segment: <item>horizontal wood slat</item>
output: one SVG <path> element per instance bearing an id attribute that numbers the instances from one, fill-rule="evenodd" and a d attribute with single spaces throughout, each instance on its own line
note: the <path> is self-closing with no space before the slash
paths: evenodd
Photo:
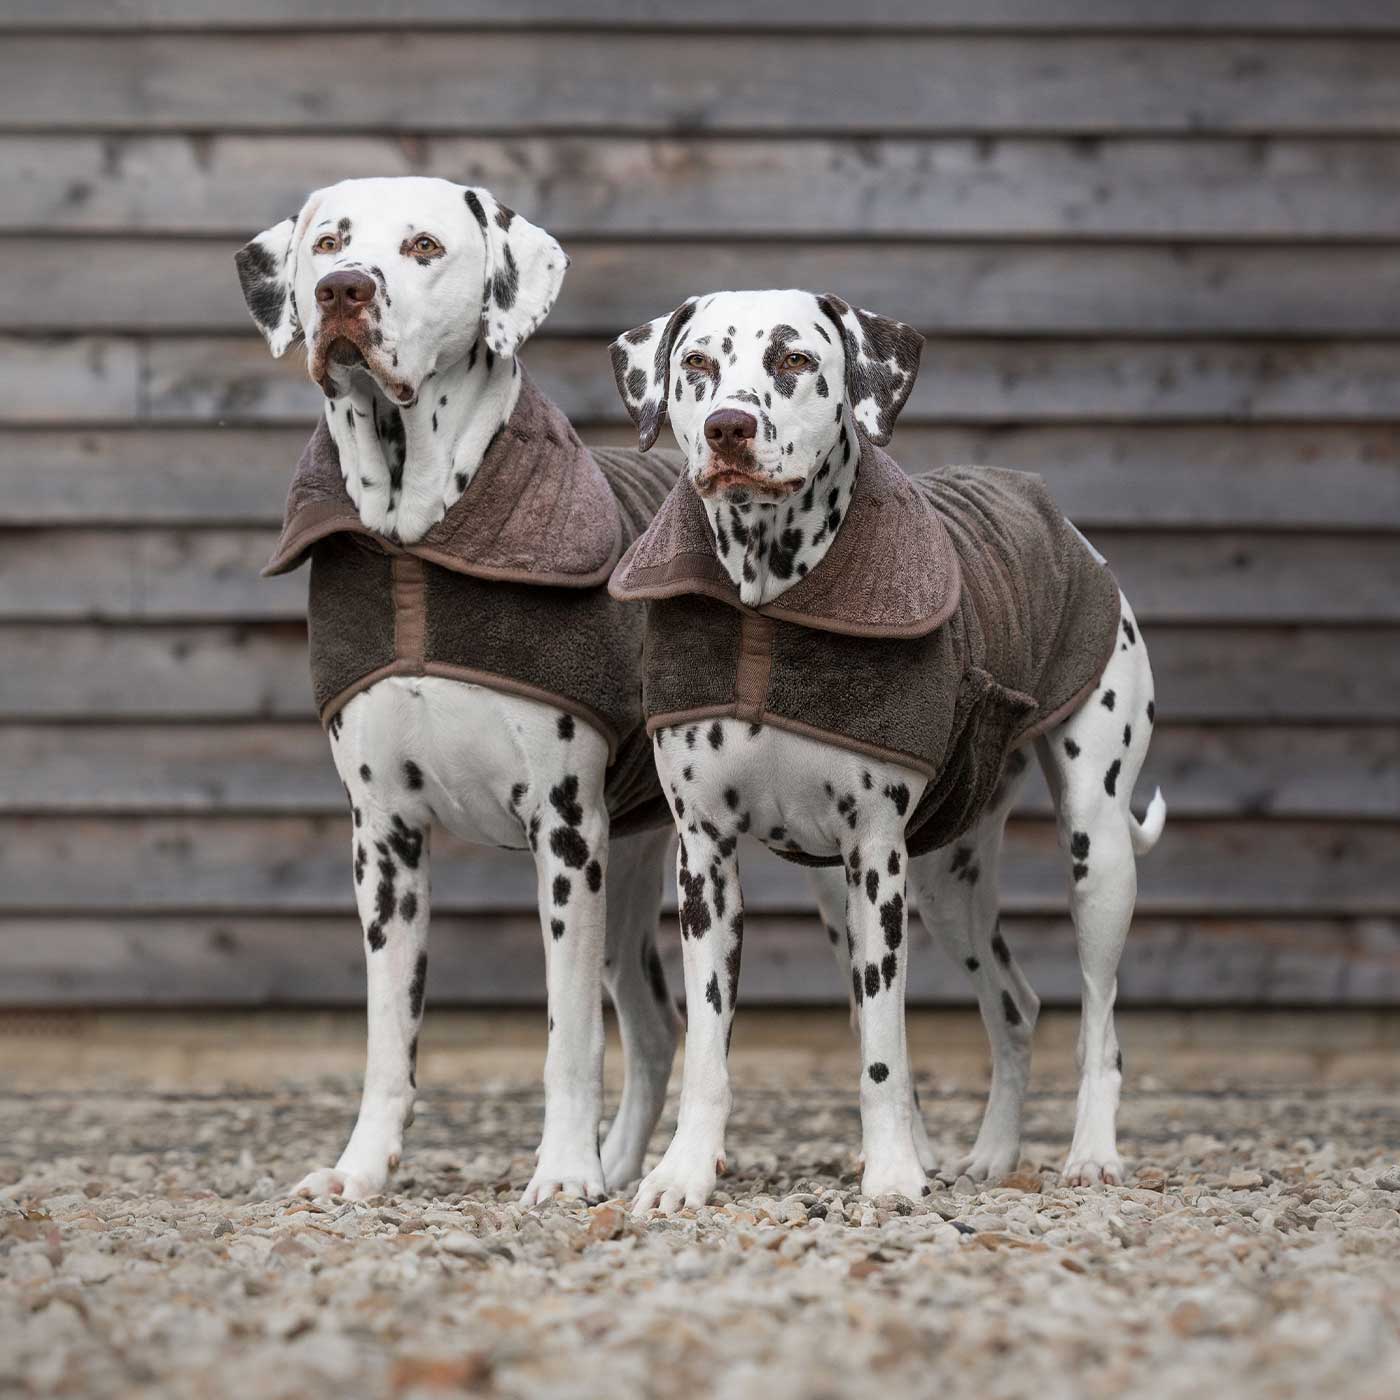
<path id="1" fill-rule="evenodd" d="M 0 913 L 68 912 L 332 912 L 353 910 L 351 840 L 344 818 L 269 817 L 182 818 L 0 817 Z M 1400 824 L 1227 821 L 1171 821 L 1154 858 L 1140 865 L 1138 907 L 1144 914 L 1400 913 L 1400 864 L 1393 859 Z M 468 847 L 444 839 L 432 870 L 434 907 L 446 913 L 534 909 L 536 896 L 534 869 L 527 855 Z M 1008 827 L 1002 878 L 1003 907 L 1016 912 L 1056 913 L 1064 909 L 1067 869 L 1051 821 L 1016 819 Z M 807 873 L 750 842 L 743 857 L 745 900 L 756 910 L 808 911 L 813 905 Z"/>
<path id="2" fill-rule="evenodd" d="M 302 136 L 13 136 L 0 138 L 0 177 L 9 195 L 0 210 L 0 233 L 189 233 L 239 243 L 263 224 L 300 207 L 309 191 L 369 172 L 387 176 L 431 176 L 483 186 L 561 239 L 611 237 L 950 238 L 1393 239 L 1400 220 L 1400 143 L 1382 140 L 1284 138 L 896 138 L 534 137 L 496 138 L 314 134 Z"/>
<path id="3" fill-rule="evenodd" d="M 1337 0 L 1322 7 L 1313 0 L 1176 0 L 1166 6 L 1158 0 L 879 0 L 855 8 L 846 0 L 808 0 L 800 7 L 772 6 L 756 12 L 750 0 L 708 0 L 702 11 L 656 5 L 653 0 L 433 0 L 242 0 L 234 7 L 225 0 L 11 0 L 0 19 L 0 29 L 209 30 L 380 27 L 548 29 L 552 27 L 674 29 L 734 25 L 746 32 L 819 29 L 873 31 L 1005 30 L 1038 32 L 1116 30 L 1155 32 L 1255 30 L 1294 33 L 1356 31 L 1382 33 L 1400 31 L 1400 20 L 1387 0 Z"/>
<path id="4" fill-rule="evenodd" d="M 571 269 L 548 323 L 551 333 L 613 335 L 673 308 L 685 295 L 731 287 L 798 286 L 840 293 L 846 300 L 939 334 L 1183 336 L 1218 335 L 1393 336 L 1400 319 L 1400 262 L 1391 248 L 1302 245 L 1141 245 L 888 243 L 876 255 L 863 243 L 731 242 L 720 243 L 602 242 L 573 245 Z M 33 332 L 122 331 L 247 332 L 251 325 L 232 264 L 237 242 L 17 236 L 0 240 L 6 271 L 6 327 Z"/>
<path id="5" fill-rule="evenodd" d="M 6 657 L 6 683 L 0 690 L 0 720 L 302 718 L 311 711 L 304 627 L 296 623 L 124 626 L 37 624 L 0 624 L 0 652 Z M 1160 711 L 1176 721 L 1394 722 L 1400 716 L 1400 629 L 1373 627 L 1321 628 L 1304 626 L 1191 628 L 1166 625 L 1153 627 L 1149 641 Z"/>
<path id="6" fill-rule="evenodd" d="M 220 917 L 189 915 L 117 919 L 0 917 L 0 942 L 8 952 L 0 1007 L 73 1004 L 360 1005 L 364 998 L 364 960 L 358 927 L 350 916 Z M 1118 979 L 1118 1004 L 1233 1005 L 1237 1004 L 1376 1005 L 1400 998 L 1400 921 L 1382 917 L 1350 919 L 1178 919 L 1140 914 L 1127 940 Z M 544 959 L 537 925 L 531 915 L 451 916 L 434 913 L 426 1000 L 430 1008 L 451 1005 L 535 1005 L 543 1000 Z M 747 918 L 736 1037 L 743 1042 L 747 1012 L 765 1004 L 830 1003 L 846 992 L 816 917 L 755 914 Z M 1043 1003 L 1078 1005 L 1081 981 L 1073 928 L 1064 918 L 1010 915 L 1002 920 L 1002 930 Z M 925 936 L 914 922 L 907 997 L 911 1005 L 971 1004 L 970 981 Z M 657 939 L 673 997 L 683 998 L 679 931 L 667 918 Z"/>
<path id="7" fill-rule="evenodd" d="M 345 817 L 345 800 L 323 732 L 312 722 L 206 725 L 8 725 L 0 728 L 0 813 L 35 815 L 95 815 L 270 813 Z M 1389 727 L 1228 726 L 1211 728 L 1159 723 L 1137 788 L 1142 795 L 1161 784 L 1173 818 L 1266 816 L 1395 820 L 1400 814 L 1400 731 Z M 1043 816 L 1051 812 L 1047 791 L 1036 767 L 1023 793 L 1020 810 Z"/>
<path id="8" fill-rule="evenodd" d="M 1165 340 L 962 338 L 939 335 L 929 340 L 902 422 L 1193 421 L 1383 421 L 1400 420 L 1400 341 Z M 276 361 L 252 333 L 219 337 L 0 336 L 0 422 L 76 426 L 121 423 L 313 424 L 325 401 L 310 379 L 300 347 Z M 606 339 L 540 336 L 522 356 L 540 385 L 576 423 L 628 423 L 611 371 Z"/>
<path id="9" fill-rule="evenodd" d="M 305 573 L 266 580 L 259 576 L 277 538 L 271 529 L 144 530 L 0 530 L 0 621 L 76 621 L 300 620 L 306 615 Z M 1093 543 L 1104 554 L 1142 622 L 1280 622 L 1400 623 L 1400 539 L 1393 535 L 1360 536 L 1160 533 L 1102 528 L 1094 532 Z"/>
<path id="10" fill-rule="evenodd" d="M 1155 423 L 918 428 L 907 424 L 898 429 L 890 451 L 909 468 L 954 462 L 981 462 L 1044 473 L 1064 511 L 1083 526 L 1364 530 L 1400 528 L 1400 425 L 1167 425 Z M 12 428 L 0 434 L 0 524 L 274 524 L 279 521 L 292 468 L 312 428 L 309 418 L 294 428 L 126 428 L 74 431 Z M 585 428 L 590 443 L 636 444 L 631 427 Z"/>
<path id="11" fill-rule="evenodd" d="M 926 131 L 1394 131 L 1399 129 L 1400 42 L 1388 37 L 901 35 L 848 33 L 836 44 L 828 36 L 711 30 L 663 35 L 629 32 L 575 35 L 544 45 L 534 36 L 503 33 L 348 33 L 335 25 L 307 33 L 223 35 L 14 35 L 0 51 L 0 126 L 15 129 L 381 129 L 488 133 L 539 130 L 857 131 L 883 133 Z"/>
<path id="12" fill-rule="evenodd" d="M 6 658 L 6 685 L 0 688 L 0 720 L 188 719 L 303 718 L 312 710 L 304 627 L 299 623 L 269 623 L 110 627 L 97 624 L 12 623 L 0 625 L 0 648 Z M 1388 722 L 1400 717 L 1400 630 L 1377 627 L 1157 627 L 1151 633 L 1152 663 L 1161 712 L 1178 721 L 1268 720 Z"/>

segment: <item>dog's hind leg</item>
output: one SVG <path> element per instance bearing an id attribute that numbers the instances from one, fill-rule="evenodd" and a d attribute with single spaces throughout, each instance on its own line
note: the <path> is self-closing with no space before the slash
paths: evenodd
<path id="1" fill-rule="evenodd" d="M 973 981 L 991 1049 L 992 1071 L 988 1101 L 972 1152 L 945 1170 L 953 1177 L 965 1174 L 976 1180 L 1001 1177 L 1014 1168 L 1019 1157 L 1024 1099 L 1029 1073 L 1033 1032 L 1040 1002 L 1014 959 L 998 925 L 998 869 L 1005 823 L 1029 763 L 1020 750 L 1009 756 L 1001 784 L 976 825 L 959 842 L 916 859 L 910 868 L 922 921 L 951 958 L 966 970 Z"/>
<path id="2" fill-rule="evenodd" d="M 673 832 L 668 828 L 613 841 L 607 876 L 607 943 L 603 977 L 617 1014 L 624 1056 L 625 1076 L 621 1101 L 602 1146 L 601 1159 L 607 1189 L 614 1193 L 640 1177 L 646 1150 L 663 1105 L 681 1024 L 666 983 L 656 941 L 667 850 Z"/>
<path id="3" fill-rule="evenodd" d="M 1152 848 L 1166 817 L 1160 793 L 1154 795 L 1145 823 L 1138 824 L 1128 806 L 1155 718 L 1152 677 L 1146 650 L 1127 603 L 1123 599 L 1120 641 L 1096 690 L 1064 724 L 1038 741 L 1037 747 L 1056 804 L 1059 836 L 1068 867 L 1071 912 L 1078 943 L 1082 980 L 1082 1014 L 1078 1050 L 1080 1080 L 1074 1136 L 1063 1173 L 1068 1185 L 1121 1182 L 1123 1171 L 1116 1144 L 1116 1118 L 1123 1068 L 1113 1018 L 1118 965 L 1134 909 L 1136 893 L 1136 856 Z"/>
<path id="4" fill-rule="evenodd" d="M 366 1069 L 360 1111 L 350 1140 L 334 1168 L 313 1170 L 294 1189 L 302 1196 L 336 1195 L 360 1200 L 378 1194 L 400 1162 L 404 1130 L 412 1120 L 418 1038 L 426 989 L 429 906 L 429 821 L 426 809 L 414 793 L 412 775 L 371 771 L 370 765 L 341 764 L 353 810 L 352 857 L 356 899 L 365 937 L 368 1039 Z"/>
<path id="5" fill-rule="evenodd" d="M 852 1030 L 859 1037 L 859 1014 L 852 977 L 853 942 L 847 918 L 847 874 L 842 866 L 813 867 L 810 873 L 821 919 L 837 965 L 840 983 L 846 989 Z M 913 1087 L 911 1073 L 912 1127 L 916 1151 L 921 1165 L 927 1173 L 936 1168 L 936 1158 L 929 1140 L 919 1104 L 917 1089 Z"/>

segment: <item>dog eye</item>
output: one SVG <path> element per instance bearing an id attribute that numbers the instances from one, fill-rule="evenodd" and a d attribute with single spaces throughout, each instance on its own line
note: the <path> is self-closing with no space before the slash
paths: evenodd
<path id="1" fill-rule="evenodd" d="M 792 370 L 802 370 L 810 367 L 812 361 L 809 356 L 801 352 L 791 352 L 785 358 L 785 367 Z"/>
<path id="2" fill-rule="evenodd" d="M 314 253 L 327 254 L 334 253 L 340 250 L 342 245 L 338 234 L 325 234 L 316 240 L 313 246 Z"/>
<path id="3" fill-rule="evenodd" d="M 413 253 L 419 256 L 436 256 L 445 251 L 439 240 L 428 234 L 420 234 L 413 239 L 410 246 Z"/>
<path id="4" fill-rule="evenodd" d="M 691 352 L 684 357 L 683 363 L 688 369 L 703 370 L 707 368 L 709 363 L 708 359 L 704 354 L 697 352 Z"/>

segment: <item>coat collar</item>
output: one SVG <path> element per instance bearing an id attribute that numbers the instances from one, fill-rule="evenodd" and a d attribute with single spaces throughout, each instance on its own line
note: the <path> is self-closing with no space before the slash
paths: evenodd
<path id="1" fill-rule="evenodd" d="M 288 499 L 282 532 L 264 576 L 286 573 L 300 566 L 314 542 L 340 531 L 365 536 L 390 553 L 408 553 L 463 574 L 503 581 L 580 588 L 597 586 L 607 579 L 621 551 L 622 525 L 615 497 L 597 464 L 559 409 L 540 393 L 522 367 L 520 391 L 514 411 L 489 445 L 481 465 L 461 497 L 422 539 L 406 546 L 391 541 L 364 526 L 344 487 L 336 446 L 324 418 L 318 425 L 297 466 Z"/>
<path id="2" fill-rule="evenodd" d="M 896 463 L 862 435 L 862 453 L 850 507 L 825 556 L 810 573 L 770 602 L 756 609 L 747 607 L 719 561 L 708 516 L 688 477 L 683 475 L 648 528 L 624 554 L 609 584 L 611 594 L 621 600 L 657 599 L 686 594 L 705 595 L 744 611 L 814 629 L 855 636 L 900 638 L 926 635 L 947 620 L 958 607 L 962 579 L 953 542 L 937 510 Z"/>

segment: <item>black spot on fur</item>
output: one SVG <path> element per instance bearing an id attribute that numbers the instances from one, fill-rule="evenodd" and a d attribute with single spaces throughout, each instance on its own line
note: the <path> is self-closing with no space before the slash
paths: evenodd
<path id="1" fill-rule="evenodd" d="M 864 980 L 865 990 L 867 997 L 873 997 L 878 993 L 880 985 L 879 967 L 873 962 L 868 962 L 865 968 Z"/>
<path id="2" fill-rule="evenodd" d="M 872 868 L 866 871 L 865 884 L 867 896 L 872 905 L 878 904 L 879 886 L 879 876 L 876 869 Z"/>
<path id="3" fill-rule="evenodd" d="M 1105 775 L 1104 782 L 1105 791 L 1111 796 L 1115 795 L 1117 778 L 1121 769 L 1121 761 L 1115 759 Z"/>
<path id="4" fill-rule="evenodd" d="M 588 863 L 585 872 L 585 879 L 590 892 L 597 893 L 601 888 L 603 876 L 601 865 L 596 859 Z"/>
<path id="5" fill-rule="evenodd" d="M 552 886 L 552 896 L 554 905 L 562 907 L 567 904 L 571 890 L 571 881 L 565 876 L 561 874 L 555 877 Z"/>
<path id="6" fill-rule="evenodd" d="M 416 961 L 414 974 L 409 989 L 409 1000 L 411 1015 L 416 1019 L 421 1016 L 425 994 L 428 960 L 426 952 L 420 952 Z"/>
<path id="7" fill-rule="evenodd" d="M 706 999 L 713 1008 L 717 1014 L 721 1014 L 723 1009 L 720 989 L 717 974 L 712 973 L 706 988 Z"/>
<path id="8" fill-rule="evenodd" d="M 904 902 L 902 895 L 896 894 L 880 907 L 880 918 L 887 947 L 893 950 L 899 947 L 903 939 Z"/>
<path id="9" fill-rule="evenodd" d="M 1125 634 L 1130 645 L 1135 644 L 1136 640 L 1136 635 L 1132 623 L 1125 618 L 1122 621 L 1122 627 Z"/>
<path id="10" fill-rule="evenodd" d="M 378 922 L 373 922 L 367 928 L 366 935 L 371 951 L 380 951 L 386 944 L 386 939 L 381 926 Z"/>
<path id="11" fill-rule="evenodd" d="M 577 799 L 578 787 L 578 779 L 576 775 L 568 775 L 550 790 L 549 800 L 561 819 L 570 827 L 577 827 L 582 824 L 583 810 Z"/>
<path id="12" fill-rule="evenodd" d="M 900 874 L 901 868 L 901 863 L 900 856 L 898 851 L 892 850 L 888 859 L 887 868 L 888 874 L 892 876 L 896 876 Z"/>
<path id="13" fill-rule="evenodd" d="M 566 926 L 563 920 L 556 917 L 551 919 L 550 927 L 552 936 L 556 941 L 562 938 L 566 931 Z"/>
<path id="14" fill-rule="evenodd" d="M 890 988 L 898 969 L 898 959 L 896 954 L 892 952 L 883 957 L 881 968 L 886 989 Z"/>
<path id="15" fill-rule="evenodd" d="M 965 959 L 965 966 L 969 972 L 975 972 L 979 970 L 980 966 L 980 962 L 975 956 L 971 956 Z"/>
<path id="16" fill-rule="evenodd" d="M 1008 965 L 1010 961 L 1010 951 L 999 930 L 994 933 L 990 943 L 993 952 L 998 961 L 1004 966 Z"/>
<path id="17" fill-rule="evenodd" d="M 1123 743 L 1125 748 L 1130 746 L 1131 742 L 1132 732 L 1130 725 L 1125 725 L 1123 732 Z"/>
<path id="18" fill-rule="evenodd" d="M 882 1062 L 874 1062 L 869 1066 L 868 1073 L 872 1081 L 878 1084 L 883 1082 L 888 1078 L 889 1072 L 888 1066 Z"/>
<path id="19" fill-rule="evenodd" d="M 1116 697 L 1114 690 L 1110 689 L 1104 692 L 1101 700 L 1102 706 L 1110 711 L 1114 709 Z"/>
<path id="20" fill-rule="evenodd" d="M 1155 722 L 1155 703 L 1152 699 L 1148 701 L 1146 709 L 1147 717 L 1150 724 Z"/>
<path id="21" fill-rule="evenodd" d="M 575 720 L 572 714 L 560 714 L 557 723 L 557 731 L 560 739 L 567 742 L 573 740 L 575 733 Z"/>
<path id="22" fill-rule="evenodd" d="M 1089 835 L 1082 831 L 1076 831 L 1071 835 L 1070 850 L 1073 857 L 1081 860 L 1086 859 L 1089 853 L 1091 844 Z"/>
<path id="23" fill-rule="evenodd" d="M 710 727 L 707 734 L 708 743 L 712 749 L 717 750 L 722 747 L 724 740 L 723 728 L 716 720 Z"/>
<path id="24" fill-rule="evenodd" d="M 424 784 L 423 775 L 420 767 L 413 760 L 406 760 L 403 765 L 404 780 L 407 787 L 414 791 L 421 790 Z"/>
<path id="25" fill-rule="evenodd" d="M 589 858 L 589 846 L 577 830 L 571 827 L 555 827 L 550 834 L 550 847 L 553 853 L 568 866 L 573 869 L 582 868 Z"/>
<path id="26" fill-rule="evenodd" d="M 1072 759 L 1077 758 L 1081 751 L 1079 745 L 1072 739 L 1066 739 L 1064 743 L 1064 748 L 1068 756 Z"/>
<path id="27" fill-rule="evenodd" d="M 1002 1005 L 1005 1018 L 1008 1024 L 1013 1026 L 1021 1024 L 1022 1020 L 1021 1014 L 1009 992 L 1004 990 L 1002 994 Z"/>
<path id="28" fill-rule="evenodd" d="M 898 814 L 903 816 L 907 810 L 910 798 L 910 791 L 906 784 L 902 783 L 887 785 L 884 789 L 884 795 L 892 801 Z"/>
<path id="29" fill-rule="evenodd" d="M 362 764 L 359 771 L 360 776 L 362 780 L 367 783 L 372 780 L 372 774 L 371 770 L 367 764 Z"/>
<path id="30" fill-rule="evenodd" d="M 412 889 L 403 895 L 399 903 L 399 914 L 401 919 L 411 923 L 416 917 L 418 906 L 416 893 Z"/>
<path id="31" fill-rule="evenodd" d="M 410 869 L 416 869 L 420 862 L 424 841 L 424 835 L 422 831 L 408 826 L 398 814 L 394 814 L 391 820 L 391 829 L 387 837 L 388 845 L 403 863 Z"/>

